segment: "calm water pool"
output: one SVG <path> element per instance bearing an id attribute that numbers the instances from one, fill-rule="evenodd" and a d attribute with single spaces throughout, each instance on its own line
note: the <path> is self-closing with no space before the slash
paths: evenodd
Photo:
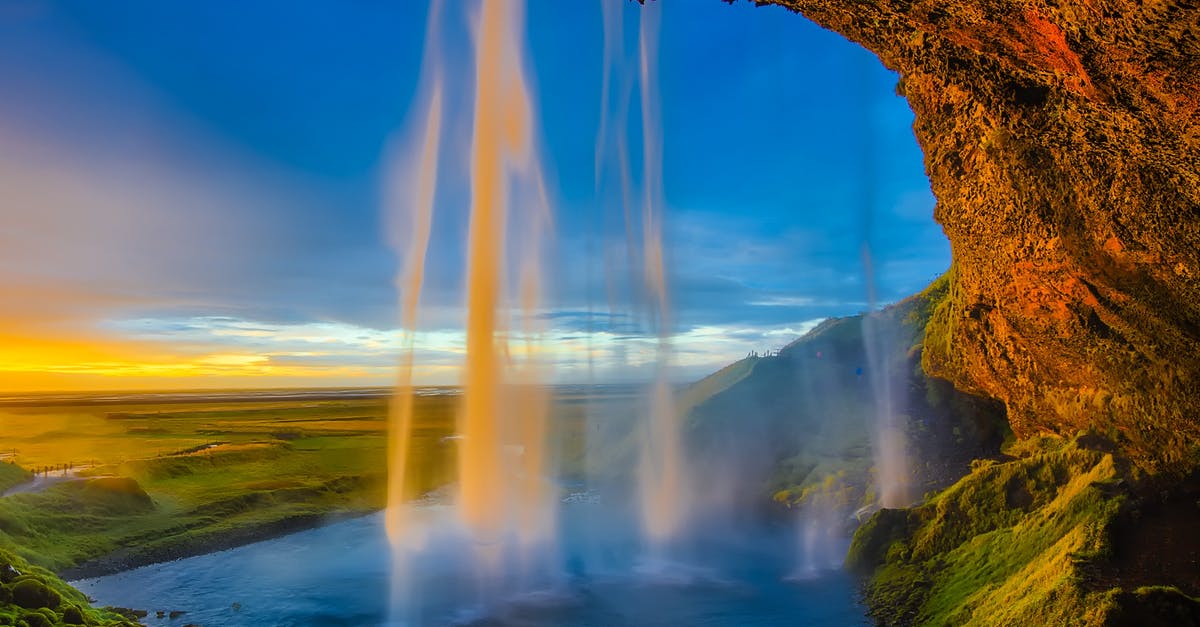
<path id="1" fill-rule="evenodd" d="M 672 559 L 648 560 L 640 556 L 636 541 L 596 503 L 564 504 L 561 548 L 555 552 L 555 575 L 530 577 L 524 582 L 504 581 L 505 590 L 481 599 L 475 576 L 477 567 L 460 547 L 432 545 L 410 562 L 416 591 L 399 612 L 391 601 L 391 556 L 379 514 L 229 550 L 74 583 L 101 603 L 150 610 L 149 625 L 282 626 L 450 625 L 623 627 L 866 625 L 853 578 L 834 568 L 808 569 L 804 577 L 790 576 L 804 560 L 797 552 L 794 532 L 782 525 L 697 532 Z M 154 618 L 158 610 L 187 612 L 176 620 Z"/>

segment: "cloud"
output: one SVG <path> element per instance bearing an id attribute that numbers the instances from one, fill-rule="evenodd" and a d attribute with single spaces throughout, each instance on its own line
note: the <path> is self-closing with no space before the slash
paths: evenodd
<path id="1" fill-rule="evenodd" d="M 217 49 L 182 15 L 234 34 L 276 18 L 267 8 L 234 23 L 205 8 L 160 7 L 125 20 L 98 9 L 27 2 L 7 29 L 0 45 L 0 191 L 0 363 L 5 370 L 0 385 L 38 388 L 387 384 L 404 335 L 396 327 L 396 253 L 385 242 L 396 234 L 378 211 L 386 174 L 380 152 L 410 105 L 422 19 L 378 19 L 391 10 L 418 16 L 421 6 L 326 8 L 297 12 L 271 41 L 234 37 Z M 949 263 L 946 240 L 929 216 L 933 202 L 910 130 L 911 112 L 890 93 L 894 78 L 863 52 L 803 21 L 785 21 L 722 6 L 711 10 L 746 27 L 713 29 L 709 14 L 690 10 L 665 24 L 663 62 L 712 56 L 701 75 L 686 69 L 663 73 L 667 251 L 677 377 L 695 378 L 751 351 L 778 347 L 817 319 L 866 309 L 867 290 L 860 248 L 869 243 L 883 302 L 917 291 Z M 594 55 L 534 55 L 539 83 L 580 88 L 547 90 L 539 104 L 555 199 L 557 236 L 545 267 L 546 297 L 534 315 L 540 350 L 561 380 L 624 380 L 649 375 L 657 341 L 647 330 L 636 252 L 626 251 L 622 209 L 595 197 L 593 159 L 598 87 L 578 61 Z M 470 89 L 448 84 L 447 140 L 417 337 L 419 381 L 454 383 L 463 356 L 463 248 L 467 232 Z M 862 117 L 874 110 L 888 125 L 878 130 L 878 212 L 870 217 L 859 213 Z M 846 112 L 845 97 L 862 97 L 856 82 L 842 80 L 851 57 L 870 61 L 880 97 Z M 531 48 L 600 44 L 579 34 L 600 25 L 579 23 L 581 30 L 530 28 Z M 335 16 L 360 26 L 349 39 L 312 39 L 309 30 Z M 551 3 L 531 8 L 531 19 L 555 23 L 572 9 Z M 694 97 L 712 81 L 714 68 L 740 88 Z M 451 45 L 447 76 L 470 58 Z M 765 108 L 765 116 L 730 116 L 747 102 Z M 743 62 L 769 49 L 781 65 Z M 728 40 L 735 55 L 713 53 L 713 36 Z M 792 86 L 827 82 L 830 88 L 817 93 Z M 321 59 L 328 67 L 291 62 L 296 58 Z M 776 82 L 779 74 L 822 79 Z M 520 328 L 518 312 L 504 312 L 512 328 Z"/>

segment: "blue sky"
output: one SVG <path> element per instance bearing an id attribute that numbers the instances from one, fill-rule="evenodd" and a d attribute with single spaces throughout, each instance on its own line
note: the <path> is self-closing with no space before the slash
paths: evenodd
<path id="1" fill-rule="evenodd" d="M 32 347 L 68 339 L 100 348 L 73 360 L 0 353 L 0 368 L 32 387 L 138 387 L 379 384 L 388 382 L 398 353 L 394 250 L 389 249 L 382 204 L 396 151 L 404 148 L 418 96 L 427 7 L 421 2 L 338 1 L 229 3 L 141 0 L 114 3 L 9 0 L 0 7 L 0 162 L 0 218 L 0 291 L 4 334 Z M 694 378 L 750 351 L 781 346 L 821 317 L 858 313 L 869 305 L 861 247 L 867 244 L 883 303 L 916 292 L 949 266 L 949 246 L 932 217 L 933 203 L 906 102 L 894 94 L 896 77 L 863 49 L 785 10 L 739 2 L 663 0 L 659 61 L 667 254 L 680 378 Z M 595 161 L 604 43 L 599 1 L 530 0 L 526 9 L 527 59 L 555 222 L 545 317 L 548 336 L 563 346 L 583 346 L 590 328 L 595 378 L 610 380 L 633 377 L 648 339 L 623 302 L 609 318 L 601 251 L 621 246 L 612 194 L 596 192 Z M 420 382 L 453 384 L 461 350 L 463 255 L 469 193 L 451 173 L 438 196 L 418 360 Z M 451 98 L 443 169 L 463 171 L 469 141 L 472 1 L 447 0 L 441 35 Z M 578 350 L 555 357 L 557 380 L 580 380 L 588 374 Z M 635 36 L 639 5 L 622 1 L 627 33 Z"/>

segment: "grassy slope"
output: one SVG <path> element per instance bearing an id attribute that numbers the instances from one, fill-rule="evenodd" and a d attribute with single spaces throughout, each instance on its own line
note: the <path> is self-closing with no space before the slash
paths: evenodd
<path id="1" fill-rule="evenodd" d="M 748 356 L 730 364 L 689 386 L 678 395 L 677 407 L 681 414 L 687 415 L 696 407 L 711 398 L 729 389 L 753 373 L 756 364 L 766 357 L 752 357 Z"/>
<path id="2" fill-rule="evenodd" d="M 911 510 L 882 510 L 857 532 L 847 565 L 873 574 L 868 587 L 868 603 L 878 623 L 890 625 L 1103 625 L 1111 624 L 1192 625 L 1200 623 L 1200 605 L 1175 588 L 1144 585 L 1157 576 L 1163 581 L 1171 579 L 1169 567 L 1159 564 L 1157 573 L 1125 571 L 1125 587 L 1108 575 L 1129 551 L 1127 543 L 1114 533 L 1138 496 L 1128 464 L 1112 454 L 1102 438 L 1085 436 L 1070 442 L 1054 439 L 1018 443 L 1011 452 L 1017 459 L 981 462 L 960 482 Z M 1190 520 L 1194 525 L 1200 512 L 1192 502 Z M 1188 525 L 1188 514 L 1174 523 Z"/>
<path id="3" fill-rule="evenodd" d="M 0 548 L 0 625 L 13 625 L 29 627 L 41 627 L 49 625 L 83 624 L 101 627 L 124 627 L 136 624 L 133 620 L 113 610 L 92 608 L 84 595 L 68 585 L 49 571 L 30 564 L 21 558 Z M 7 569 L 14 568 L 15 572 Z"/>
<path id="4" fill-rule="evenodd" d="M 32 474 L 23 468 L 13 463 L 0 463 L 0 493 L 1 493 L 32 478 Z"/>
<path id="5" fill-rule="evenodd" d="M 1139 476 L 1105 439 L 1086 434 L 1071 442 L 1048 438 L 1012 443 L 1006 456 L 972 463 L 972 472 L 942 492 L 927 496 L 924 504 L 909 510 L 881 510 L 858 530 L 846 564 L 870 575 L 866 598 L 876 620 L 884 625 L 1200 625 L 1200 605 L 1187 595 L 1200 595 L 1200 499 L 1200 480 Z M 924 344 L 944 353 L 950 333 L 946 326 L 943 297 L 928 299 Z"/>
<path id="6" fill-rule="evenodd" d="M 902 415 L 916 460 L 911 479 L 917 492 L 938 488 L 964 473 L 972 456 L 994 450 L 1002 436 L 1001 407 L 957 392 L 949 384 L 925 377 L 919 366 L 924 325 L 947 288 L 943 278 L 926 291 L 871 316 L 868 332 L 876 331 L 882 360 L 869 360 L 864 341 L 864 316 L 830 319 L 772 356 L 738 362 L 697 385 L 693 398 L 685 396 L 690 444 L 703 455 L 714 476 L 703 480 L 716 482 L 733 473 L 749 499 L 770 495 L 791 506 L 802 506 L 813 494 L 833 495 L 840 506 L 851 509 L 873 501 L 870 430 L 876 411 L 870 368 L 882 361 L 895 397 L 894 409 Z"/>
<path id="7" fill-rule="evenodd" d="M 43 491 L 0 498 L 0 543 L 31 561 L 57 570 L 116 552 L 124 563 L 134 564 L 201 550 L 204 545 L 236 530 L 250 540 L 254 533 L 317 520 L 332 512 L 367 512 L 382 505 L 386 417 L 382 400 L 333 402 L 217 404 L 125 407 L 63 407 L 7 409 L 3 427 L 21 462 L 36 466 L 67 463 L 88 464 L 85 474 L 123 476 L 136 480 L 152 500 L 148 504 L 113 499 L 102 489 L 86 490 L 81 482 L 59 484 Z M 429 425 L 428 438 L 438 438 L 437 425 Z M 430 413 L 439 421 L 442 413 L 432 406 Z"/>

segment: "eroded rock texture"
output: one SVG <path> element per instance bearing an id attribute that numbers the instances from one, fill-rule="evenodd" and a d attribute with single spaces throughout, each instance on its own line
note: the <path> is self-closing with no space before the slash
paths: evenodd
<path id="1" fill-rule="evenodd" d="M 1194 465 L 1200 427 L 1200 2 L 1141 0 L 918 2 L 903 0 L 774 0 L 869 48 L 902 77 L 899 86 L 916 114 L 915 129 L 938 202 L 935 214 L 951 241 L 954 259 L 952 290 L 930 324 L 924 365 L 929 373 L 950 379 L 962 389 L 1003 399 L 1019 438 L 1045 431 L 1067 434 L 1090 428 L 1117 440 L 1139 464 L 1151 470 Z"/>

